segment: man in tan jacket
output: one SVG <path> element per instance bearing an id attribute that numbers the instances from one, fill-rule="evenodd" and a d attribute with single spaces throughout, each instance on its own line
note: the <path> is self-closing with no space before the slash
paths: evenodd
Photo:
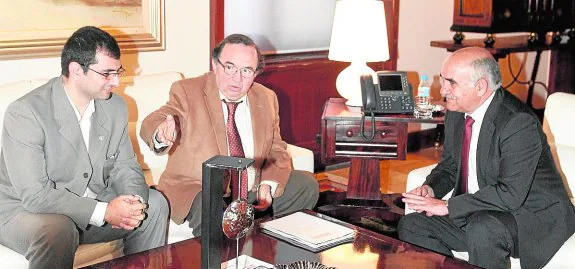
<path id="1" fill-rule="evenodd" d="M 319 194 L 318 184 L 310 173 L 302 171 L 292 170 L 291 158 L 286 150 L 286 144 L 280 136 L 278 100 L 274 92 L 259 84 L 252 81 L 263 68 L 263 60 L 259 50 L 253 41 L 247 36 L 236 34 L 226 37 L 212 52 L 212 65 L 214 70 L 199 77 L 177 81 L 172 86 L 168 103 L 149 115 L 144 119 L 140 135 L 153 151 L 159 154 L 171 153 L 165 172 L 161 176 L 158 188 L 167 196 L 171 207 L 171 217 L 178 225 L 188 220 L 195 236 L 201 234 L 201 186 L 202 163 L 215 155 L 230 155 L 227 132 L 228 122 L 228 103 L 234 102 L 237 107 L 234 112 L 236 125 L 245 157 L 256 160 L 248 170 L 248 202 L 255 203 L 256 210 L 265 210 L 272 206 L 274 215 L 282 214 L 314 207 Z M 230 191 L 227 187 L 226 195 L 230 196 Z"/>

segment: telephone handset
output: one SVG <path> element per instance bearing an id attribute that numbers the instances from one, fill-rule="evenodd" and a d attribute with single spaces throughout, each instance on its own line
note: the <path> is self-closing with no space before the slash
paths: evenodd
<path id="1" fill-rule="evenodd" d="M 369 112 L 373 112 L 377 110 L 376 107 L 377 99 L 376 101 L 375 92 L 376 92 L 375 85 L 373 82 L 372 76 L 369 74 L 363 74 L 360 78 L 361 89 L 363 105 L 364 111 Z"/>
<path id="2" fill-rule="evenodd" d="M 373 82 L 373 77 L 369 74 L 364 74 L 360 76 L 360 81 L 362 97 L 363 106 L 364 112 L 361 118 L 360 125 L 360 134 L 365 141 L 370 141 L 374 139 L 375 135 L 375 112 L 377 109 L 377 102 L 375 98 L 375 85 Z M 371 117 L 371 133 L 369 137 L 367 137 L 364 130 L 364 126 L 365 118 L 369 113 Z"/>
<path id="3" fill-rule="evenodd" d="M 378 84 L 374 84 L 372 76 L 369 74 L 362 75 L 360 78 L 364 114 L 361 119 L 361 131 L 360 133 L 364 140 L 371 141 L 375 136 L 375 114 L 382 114 L 391 113 L 395 114 L 404 113 L 413 113 L 414 105 L 412 90 L 411 86 L 407 81 L 407 73 L 400 71 L 377 71 Z M 372 130 L 369 137 L 365 135 L 364 128 L 364 122 L 367 115 L 371 116 Z"/>

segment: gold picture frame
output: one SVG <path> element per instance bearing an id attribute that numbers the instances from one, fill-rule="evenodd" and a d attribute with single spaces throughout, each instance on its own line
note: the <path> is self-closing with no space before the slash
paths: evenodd
<path id="1" fill-rule="evenodd" d="M 112 34 L 118 42 L 122 52 L 160 51 L 165 49 L 165 15 L 164 0 L 25 0 L 0 2 L 0 60 L 22 59 L 59 56 L 63 46 L 70 35 L 79 28 L 86 25 L 94 25 Z"/>

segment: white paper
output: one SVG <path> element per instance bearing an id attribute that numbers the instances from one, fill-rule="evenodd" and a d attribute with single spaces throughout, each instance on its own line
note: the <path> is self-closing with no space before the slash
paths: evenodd
<path id="1" fill-rule="evenodd" d="M 301 212 L 297 212 L 290 215 L 277 219 L 263 223 L 261 227 L 277 234 L 315 248 L 335 243 L 355 236 L 355 230 L 320 218 L 312 215 Z"/>
<path id="2" fill-rule="evenodd" d="M 253 269 L 258 267 L 259 266 L 263 266 L 267 268 L 272 268 L 275 266 L 273 265 L 246 255 L 242 255 L 238 257 L 238 269 Z M 236 260 L 235 258 L 221 264 L 221 269 L 235 269 L 236 267 Z"/>

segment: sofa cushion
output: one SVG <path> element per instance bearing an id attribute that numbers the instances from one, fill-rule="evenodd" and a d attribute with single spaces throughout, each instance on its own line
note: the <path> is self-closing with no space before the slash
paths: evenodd
<path id="1" fill-rule="evenodd" d="M 290 155 L 291 159 L 292 159 L 293 169 L 298 170 L 307 171 L 314 174 L 314 156 L 312 151 L 308 149 L 289 144 L 287 144 L 287 150 Z"/>
<path id="2" fill-rule="evenodd" d="M 141 122 L 129 122 L 128 125 L 129 138 L 130 138 L 138 162 L 141 166 L 143 170 L 146 181 L 150 186 L 159 184 L 159 179 L 165 168 L 168 160 L 168 154 L 161 155 L 157 155 L 151 151 L 145 142 L 139 137 L 139 133 L 141 126 Z"/>
<path id="3" fill-rule="evenodd" d="M 121 85 L 114 90 L 115 93 L 123 97 L 126 102 L 128 107 L 129 121 L 128 126 L 129 136 L 139 163 L 144 171 L 148 185 L 156 185 L 167 163 L 168 155 L 159 156 L 152 152 L 145 143 L 139 136 L 140 127 L 143 119 L 168 101 L 169 97 L 169 92 L 173 83 L 183 78 L 182 74 L 175 72 L 167 72 L 163 73 L 137 76 L 132 76 L 122 77 Z"/>
<path id="4" fill-rule="evenodd" d="M 575 189 L 575 166 L 572 165 L 575 163 L 575 139 L 572 138 L 575 131 L 575 125 L 572 124 L 572 120 L 568 115 L 575 113 L 575 94 L 561 92 L 557 92 L 549 96 L 546 102 L 543 125 L 543 129 L 547 137 L 557 167 L 563 178 L 570 197 L 574 197 Z"/>
<path id="5" fill-rule="evenodd" d="M 74 268 L 79 268 L 87 266 L 93 264 L 113 259 L 119 257 L 123 256 L 123 241 L 121 240 L 112 241 L 103 243 L 88 244 L 80 245 L 77 250 L 75 254 L 74 264 Z"/>
<path id="6" fill-rule="evenodd" d="M 4 268 L 19 269 L 27 269 L 28 267 L 28 262 L 26 258 L 18 253 L 9 248 L 2 245 L 0 245 L 0 267 Z"/>
<path id="7" fill-rule="evenodd" d="M 123 245 L 121 240 L 116 240 L 111 242 L 80 245 L 76 252 L 74 262 L 74 269 L 109 260 L 123 255 L 123 250 L 122 252 Z M 27 269 L 29 264 L 28 260 L 22 255 L 13 250 L 2 245 L 0 245 L 0 268 L 23 269 Z"/>
<path id="8" fill-rule="evenodd" d="M 137 76 L 130 76 L 122 77 L 120 85 L 114 89 L 115 93 L 124 97 L 128 106 L 129 112 L 129 122 L 140 122 L 148 115 L 163 105 L 168 101 L 170 88 L 174 82 L 183 79 L 182 73 L 174 72 L 163 73 Z"/>

